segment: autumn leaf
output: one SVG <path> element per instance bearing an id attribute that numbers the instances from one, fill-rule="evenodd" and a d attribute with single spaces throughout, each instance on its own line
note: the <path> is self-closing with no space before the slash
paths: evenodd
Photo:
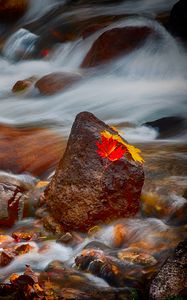
<path id="1" fill-rule="evenodd" d="M 113 136 L 109 137 L 109 138 L 103 135 L 101 135 L 102 139 L 101 143 L 97 142 L 96 145 L 97 143 L 98 150 L 97 151 L 100 156 L 104 158 L 108 158 L 111 161 L 115 161 L 120 159 L 124 154 L 126 150 L 125 148 L 120 145 L 120 147 L 117 141 L 113 139 Z"/>
<path id="2" fill-rule="evenodd" d="M 133 160 L 142 163 L 144 162 L 144 159 L 141 157 L 140 152 L 141 154 L 141 150 L 135 147 L 134 146 L 124 142 L 122 138 L 117 134 L 114 134 L 114 135 L 107 131 L 102 131 L 104 132 L 101 132 L 102 137 L 106 137 L 104 138 L 108 139 L 112 138 L 114 142 L 115 141 L 119 143 L 125 147 L 128 152 L 129 152 Z"/>
<path id="3" fill-rule="evenodd" d="M 141 154 L 141 150 L 137 148 L 132 145 L 126 144 L 127 149 L 128 151 L 131 155 L 134 161 L 139 161 L 137 162 L 143 163 L 144 161 L 145 160 L 141 157 L 140 152 Z"/>

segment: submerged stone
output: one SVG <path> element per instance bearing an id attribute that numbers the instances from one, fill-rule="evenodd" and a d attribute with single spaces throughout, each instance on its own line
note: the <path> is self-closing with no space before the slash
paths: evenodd
<path id="1" fill-rule="evenodd" d="M 152 28 L 145 26 L 140 27 L 132 26 L 127 27 L 117 28 L 110 29 L 101 34 L 98 38 L 93 44 L 91 48 L 84 59 L 81 65 L 82 68 L 94 67 L 103 63 L 109 62 L 109 61 L 122 55 L 126 55 L 142 45 L 150 35 L 151 35 L 155 32 Z"/>
<path id="2" fill-rule="evenodd" d="M 81 75 L 77 74 L 68 73 L 62 72 L 58 72 L 60 73 L 52 73 L 45 76 L 40 79 L 36 82 L 35 87 L 39 90 L 41 94 L 46 95 L 52 95 L 56 93 L 61 92 L 69 87 L 78 81 L 82 78 Z"/>

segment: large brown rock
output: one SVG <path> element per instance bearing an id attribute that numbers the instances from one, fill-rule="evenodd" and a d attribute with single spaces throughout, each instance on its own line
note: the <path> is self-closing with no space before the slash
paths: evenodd
<path id="1" fill-rule="evenodd" d="M 45 76 L 38 80 L 35 85 L 39 90 L 41 94 L 47 95 L 51 95 L 57 93 L 66 89 L 76 82 L 81 79 L 81 76 L 78 74 L 74 74 L 62 72 L 58 72 L 60 73 L 52 73 Z"/>
<path id="2" fill-rule="evenodd" d="M 28 1 L 26 0 L 0 0 L 0 21 L 13 21 L 19 19 L 26 11 L 28 5 Z"/>
<path id="3" fill-rule="evenodd" d="M 71 230 L 76 229 L 85 230 L 98 223 L 107 222 L 122 217 L 128 217 L 137 213 L 139 209 L 139 199 L 144 179 L 144 174 L 142 165 L 134 161 L 129 157 L 124 157 L 119 160 L 112 163 L 105 169 L 108 160 L 101 158 L 97 152 L 96 142 L 101 139 L 100 134 L 103 130 L 107 130 L 112 133 L 117 134 L 114 130 L 98 119 L 93 114 L 86 112 L 78 114 L 73 125 L 66 150 L 64 155 L 60 162 L 55 174 L 51 182 L 45 192 L 45 197 L 50 211 L 54 218 L 62 224 L 66 230 Z"/>
<path id="4" fill-rule="evenodd" d="M 94 67 L 103 63 L 105 63 L 115 58 L 129 53 L 134 50 L 138 47 L 142 45 L 149 36 L 155 32 L 152 28 L 146 26 L 138 27 L 132 26 L 128 26 L 130 27 L 115 28 L 108 30 L 101 34 L 97 40 L 94 43 L 81 64 L 81 67 L 86 68 L 90 67 Z"/>
<path id="5" fill-rule="evenodd" d="M 160 270 L 153 280 L 150 289 L 150 298 L 148 299 L 155 300 L 160 300 L 167 299 L 180 296 L 187 296 L 187 238 L 177 246 L 172 256 L 169 257 Z"/>

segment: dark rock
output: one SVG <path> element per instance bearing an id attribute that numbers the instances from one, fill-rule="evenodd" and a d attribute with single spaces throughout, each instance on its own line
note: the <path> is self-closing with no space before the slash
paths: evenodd
<path id="1" fill-rule="evenodd" d="M 18 20 L 19 18 L 23 16 L 26 11 L 28 3 L 28 1 L 26 0 L 0 0 L 0 22 L 10 22 Z"/>
<path id="2" fill-rule="evenodd" d="M 65 89 L 66 89 L 82 78 L 81 75 L 77 74 L 66 73 L 64 72 L 61 72 L 57 73 L 52 73 L 45 76 L 38 80 L 35 85 L 39 90 L 41 94 L 46 95 L 52 95 L 56 93 L 61 92 Z"/>
<path id="3" fill-rule="evenodd" d="M 153 280 L 150 287 L 150 300 L 162 300 L 171 297 L 183 296 L 187 296 L 186 290 L 187 288 L 187 238 L 183 242 L 179 243 L 174 252 L 173 255 L 168 258 L 156 276 Z"/>
<path id="4" fill-rule="evenodd" d="M 131 157 L 124 156 L 119 160 L 109 164 L 106 169 L 107 160 L 98 156 L 96 143 L 100 140 L 102 131 L 107 130 L 113 134 L 118 133 L 97 118 L 92 114 L 87 112 L 83 112 L 78 114 L 73 125 L 66 150 L 64 155 L 60 162 L 55 174 L 45 192 L 46 201 L 50 212 L 57 221 L 61 223 L 66 230 L 72 230 L 77 229 L 86 230 L 99 223 L 107 222 L 122 217 L 128 217 L 136 214 L 139 210 L 140 203 L 139 200 L 144 179 L 144 175 L 143 168 L 141 164 L 132 160 Z"/>
<path id="5" fill-rule="evenodd" d="M 185 0 L 180 0 L 180 1 L 176 3 L 173 7 L 171 11 L 169 22 L 169 26 L 171 30 L 174 34 L 183 38 L 187 39 L 187 1 Z"/>
<path id="6" fill-rule="evenodd" d="M 0 300 L 5 300 L 9 299 L 10 300 L 15 300 L 20 299 L 25 300 L 25 297 L 22 297 L 23 295 L 19 290 L 18 288 L 10 284 L 0 284 Z"/>
<path id="7" fill-rule="evenodd" d="M 184 118 L 177 116 L 174 116 L 170 117 L 166 117 L 150 122 L 145 123 L 144 125 L 152 127 L 158 130 L 159 133 L 158 138 L 168 138 L 172 136 L 175 136 L 180 135 L 185 132 L 187 132 L 187 122 Z"/>
<path id="8" fill-rule="evenodd" d="M 154 31 L 152 28 L 146 26 L 138 27 L 132 27 L 128 26 L 130 27 L 115 28 L 108 30 L 101 34 L 97 40 L 94 43 L 81 64 L 81 67 L 86 68 L 90 67 L 94 67 L 103 63 L 105 63 L 113 59 L 122 55 L 126 55 L 142 45 L 146 40 L 149 36 L 153 35 Z"/>

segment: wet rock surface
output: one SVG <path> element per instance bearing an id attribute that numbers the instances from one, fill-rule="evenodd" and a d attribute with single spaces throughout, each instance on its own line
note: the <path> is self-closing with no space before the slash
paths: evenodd
<path id="1" fill-rule="evenodd" d="M 30 128 L 14 127 L 3 125 L 0 128 L 0 170 L 10 171 L 14 173 L 18 173 L 29 172 L 36 176 L 41 176 L 47 172 L 49 172 L 54 169 L 64 151 L 66 144 L 63 140 L 62 137 L 49 130 L 40 128 Z"/>
<path id="2" fill-rule="evenodd" d="M 28 1 L 26 0 L 5 0 L 7 1 L 1 0 L 0 3 L 0 21 L 6 22 L 10 22 L 18 20 L 19 18 L 23 16 L 26 11 L 28 5 Z"/>
<path id="3" fill-rule="evenodd" d="M 154 30 L 150 28 L 145 26 L 141 27 L 132 27 L 128 26 L 130 27 L 115 28 L 108 30 L 101 34 L 97 40 L 93 44 L 91 48 L 84 59 L 81 65 L 82 68 L 94 67 L 103 63 L 109 62 L 113 59 L 122 55 L 128 54 L 134 50 L 139 47 L 145 42 L 148 37 L 154 34 Z"/>
<path id="4" fill-rule="evenodd" d="M 174 252 L 172 256 L 169 257 L 161 268 L 158 273 L 153 280 L 150 287 L 150 300 L 160 300 L 165 299 L 168 297 L 172 297 L 187 296 L 187 267 L 186 269 L 187 263 L 187 238 L 183 242 L 179 243 Z"/>
<path id="5" fill-rule="evenodd" d="M 100 157 L 97 152 L 96 142 L 100 140 L 100 135 L 102 131 L 107 130 L 112 133 L 117 134 L 114 130 L 98 119 L 92 114 L 84 111 L 77 116 L 73 125 L 65 153 L 59 164 L 55 174 L 45 192 L 46 202 L 53 217 L 62 224 L 65 229 L 78 229 L 85 230 L 93 226 L 98 223 L 107 222 L 120 217 L 126 217 L 134 215 L 138 212 L 140 204 L 139 199 L 144 179 L 143 168 L 141 164 L 134 161 L 129 157 L 123 157 L 119 160 L 108 165 L 106 169 L 106 160 Z"/>
<path id="6" fill-rule="evenodd" d="M 187 40 L 187 4 L 186 0 L 180 0 L 174 5 L 171 11 L 169 22 L 169 27 L 174 34 L 183 38 L 186 40 Z"/>
<path id="7" fill-rule="evenodd" d="M 59 72 L 60 73 L 52 73 L 45 76 L 40 79 L 36 82 L 35 87 L 38 88 L 39 92 L 44 95 L 52 95 L 56 93 L 61 92 L 71 86 L 82 78 L 81 75 L 77 74 L 75 74 Z"/>
<path id="8" fill-rule="evenodd" d="M 166 117 L 150 122 L 145 123 L 144 125 L 149 126 L 154 128 L 159 131 L 158 138 L 168 138 L 174 136 L 185 134 L 187 131 L 187 120 L 184 118 L 178 116 L 173 116 L 171 117 Z"/>
<path id="9" fill-rule="evenodd" d="M 27 79 L 17 81 L 13 87 L 12 86 L 12 91 L 13 93 L 17 93 L 24 92 L 30 88 L 37 79 L 37 78 L 33 76 L 34 77 L 26 78 Z"/>

